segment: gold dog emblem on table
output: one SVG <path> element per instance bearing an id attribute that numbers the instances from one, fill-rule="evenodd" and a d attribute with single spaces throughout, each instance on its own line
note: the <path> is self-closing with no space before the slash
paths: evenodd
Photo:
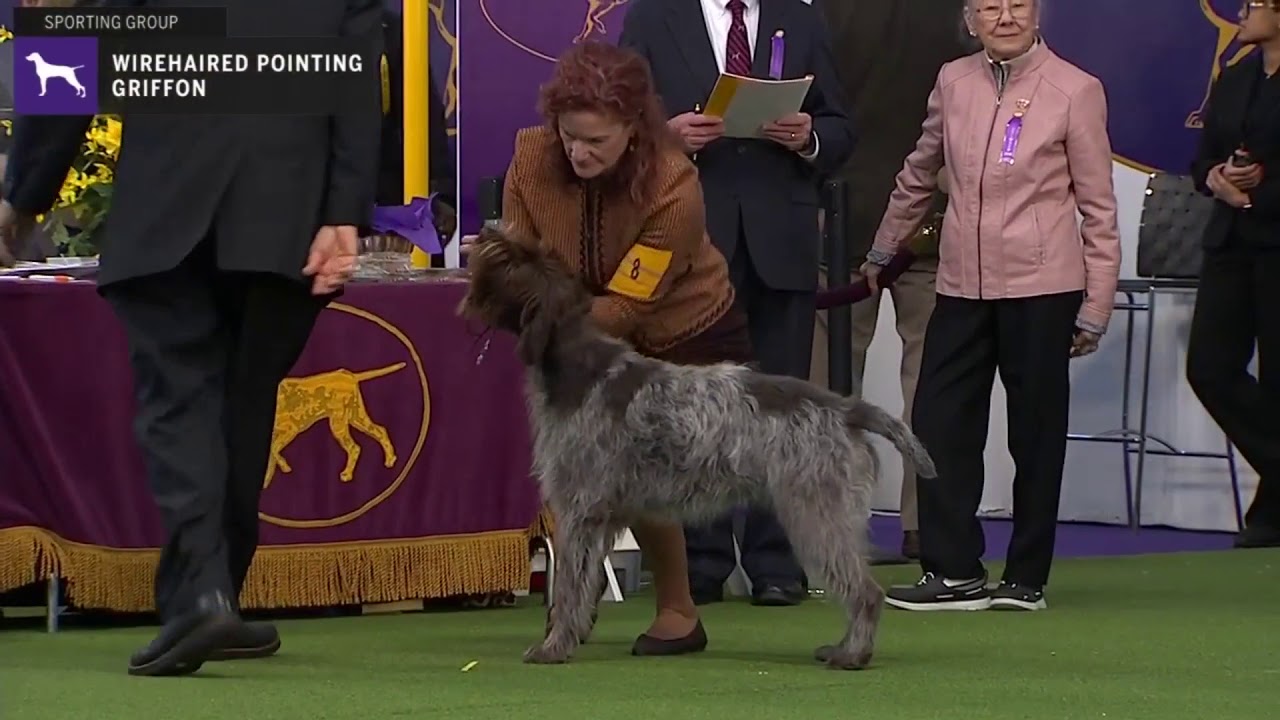
<path id="1" fill-rule="evenodd" d="M 263 488 L 270 486 L 277 468 L 285 474 L 293 471 L 282 452 L 300 435 L 321 420 L 327 420 L 331 435 L 346 454 L 346 464 L 338 476 L 343 483 L 352 481 L 361 451 L 351 433 L 352 427 L 378 442 L 383 451 L 385 468 L 394 468 L 397 456 L 387 430 L 370 417 L 362 395 L 361 383 L 395 373 L 406 367 L 406 363 L 400 362 L 385 367 L 359 372 L 341 369 L 309 376 L 285 379 L 278 387 L 276 417 L 271 446 L 271 454 Z"/>

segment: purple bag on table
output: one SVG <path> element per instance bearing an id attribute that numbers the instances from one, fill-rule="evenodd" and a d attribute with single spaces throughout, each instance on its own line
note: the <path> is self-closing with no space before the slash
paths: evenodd
<path id="1" fill-rule="evenodd" d="M 442 250 L 440 237 L 434 223 L 432 203 L 436 195 L 434 194 L 427 198 L 416 197 L 409 204 L 400 206 L 375 206 L 371 223 L 371 231 L 380 234 L 392 234 L 402 237 L 424 252 L 430 255 L 440 254 Z"/>

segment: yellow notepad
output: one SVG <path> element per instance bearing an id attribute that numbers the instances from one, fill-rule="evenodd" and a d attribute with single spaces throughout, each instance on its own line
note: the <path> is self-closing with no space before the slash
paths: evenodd
<path id="1" fill-rule="evenodd" d="M 726 137 L 752 138 L 761 136 L 760 127 L 788 115 L 799 112 L 813 81 L 813 76 L 786 80 L 767 80 L 722 73 L 708 99 L 703 110 L 704 115 L 719 117 L 724 120 Z"/>

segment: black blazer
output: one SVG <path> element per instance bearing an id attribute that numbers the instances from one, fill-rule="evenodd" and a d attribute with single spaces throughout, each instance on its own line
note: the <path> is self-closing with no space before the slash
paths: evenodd
<path id="1" fill-rule="evenodd" d="M 226 270 L 268 272 L 302 280 L 301 271 L 316 230 L 323 224 L 368 226 L 376 190 L 381 122 L 379 66 L 375 63 L 366 69 L 360 91 L 336 116 L 183 116 L 141 115 L 124 117 L 122 152 L 117 164 L 112 208 L 102 229 L 99 285 L 174 269 L 204 238 L 214 237 L 219 268 Z M 356 36 L 362 38 L 372 58 L 382 53 L 382 1 L 378 0 L 207 0 L 201 5 L 227 8 L 228 33 L 241 36 Z M 25 117 L 16 122 L 5 187 L 6 198 L 17 210 L 37 214 L 50 208 L 80 145 L 90 117 Z M 106 5 L 160 8 L 190 6 L 190 0 L 107 0 Z"/>
<path id="2" fill-rule="evenodd" d="M 1244 244 L 1253 247 L 1280 247 L 1280 102 L 1273 103 L 1259 121 L 1246 128 L 1245 120 L 1254 84 L 1261 81 L 1262 63 L 1260 53 L 1256 53 L 1224 69 L 1212 88 L 1204 116 L 1198 151 L 1190 172 L 1199 192 L 1213 196 L 1206 184 L 1207 176 L 1212 167 L 1229 160 L 1232 153 L 1243 145 L 1254 159 L 1263 166 L 1264 177 L 1260 185 L 1249 192 L 1253 208 L 1246 210 L 1238 210 L 1218 201 L 1202 239 L 1206 249 L 1223 247 L 1234 232 Z"/>
<path id="3" fill-rule="evenodd" d="M 696 155 L 705 200 L 708 231 L 713 242 L 730 261 L 738 251 L 739 236 L 744 238 L 756 273 L 769 288 L 807 292 L 816 289 L 820 244 L 817 220 L 819 177 L 833 173 L 846 163 L 853 145 L 853 130 L 843 104 L 823 21 L 815 9 L 801 0 L 761 0 L 758 36 L 753 61 L 753 77 L 768 77 L 770 38 L 778 28 L 786 32 L 785 78 L 797 78 L 811 73 L 816 79 L 802 109 L 812 116 L 820 152 L 813 163 L 769 140 L 720 139 L 710 144 Z M 705 103 L 718 77 L 718 68 L 699 3 L 693 0 L 632 0 L 623 25 L 619 44 L 636 50 L 648 60 L 658 92 L 670 117 L 691 111 Z"/>

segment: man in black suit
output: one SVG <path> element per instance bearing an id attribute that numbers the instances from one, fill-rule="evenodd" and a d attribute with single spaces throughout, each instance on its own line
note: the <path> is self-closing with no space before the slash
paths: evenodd
<path id="1" fill-rule="evenodd" d="M 869 249 L 906 156 L 915 148 L 926 113 L 926 103 L 942 65 L 972 52 L 962 33 L 962 13 L 966 0 L 843 0 L 823 6 L 845 95 L 855 107 L 855 121 L 862 139 L 839 175 L 847 183 L 849 211 L 844 218 L 850 258 L 863 258 Z M 934 307 L 937 254 L 917 247 L 917 261 L 889 290 L 903 347 L 900 377 L 908 423 L 922 355 L 925 330 Z M 874 559 L 883 562 L 901 562 L 919 557 L 919 523 L 916 505 L 916 478 L 913 466 L 904 460 L 901 498 L 902 558 L 883 552 Z M 869 348 L 876 331 L 882 294 L 852 306 L 854 378 L 862 385 Z M 940 194 L 931 213 L 945 209 L 946 197 Z"/>
<path id="2" fill-rule="evenodd" d="M 632 0 L 619 42 L 646 56 L 671 121 L 700 170 L 710 237 L 729 261 L 732 279 L 748 318 L 759 365 L 765 372 L 808 378 L 813 338 L 820 241 L 818 226 L 818 178 L 841 167 L 852 150 L 852 126 L 843 109 L 825 29 L 816 10 L 801 0 Z M 721 72 L 768 78 L 771 37 L 778 31 L 785 32 L 784 78 L 815 76 L 800 112 L 765 126 L 759 139 L 724 138 L 722 122 L 699 114 Z M 803 600 L 806 580 L 776 519 L 763 509 L 749 509 L 739 539 L 743 567 L 753 583 L 753 599 L 757 604 L 790 605 Z M 686 528 L 691 580 L 697 602 L 719 600 L 724 582 L 735 566 L 731 516 L 703 528 Z"/>
<path id="3" fill-rule="evenodd" d="M 156 608 L 164 624 L 154 641 L 133 655 L 128 671 L 140 675 L 186 675 L 208 660 L 267 656 L 279 648 L 279 636 L 271 625 L 243 623 L 236 603 L 258 543 L 258 501 L 268 458 L 277 386 L 295 363 L 324 304 L 337 293 L 353 271 L 359 227 L 367 225 L 374 200 L 380 127 L 378 58 L 382 47 L 380 0 L 223 0 L 206 4 L 227 8 L 229 34 L 241 36 L 359 37 L 372 61 L 362 74 L 359 91 L 342 100 L 343 111 L 333 116 L 140 115 L 124 117 L 123 153 L 117 166 L 113 203 L 101 243 L 100 290 L 123 325 L 129 343 L 138 410 L 135 430 L 145 461 L 149 484 L 168 534 L 156 574 Z M 23 117 L 17 123 L 0 221 L 10 242 L 14 227 L 50 207 L 83 138 L 89 117 Z M 115 6 L 164 8 L 189 5 L 181 0 L 112 0 Z"/>

